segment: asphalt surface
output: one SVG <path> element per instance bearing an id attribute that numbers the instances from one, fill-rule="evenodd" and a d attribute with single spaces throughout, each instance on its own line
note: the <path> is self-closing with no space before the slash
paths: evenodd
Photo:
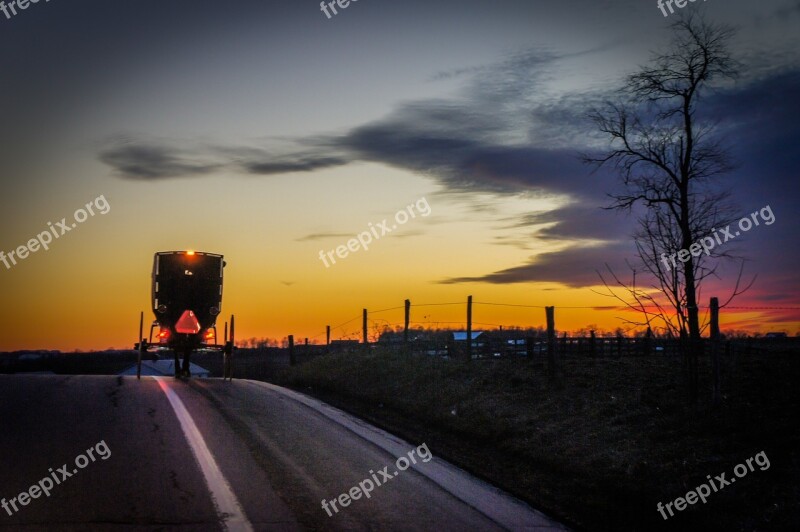
<path id="1" fill-rule="evenodd" d="M 537 511 L 430 454 L 423 442 L 408 443 L 312 398 L 256 381 L 189 380 L 96 376 L 0 375 L 0 503 L 0 530 L 411 530 L 554 530 L 562 527 Z"/>

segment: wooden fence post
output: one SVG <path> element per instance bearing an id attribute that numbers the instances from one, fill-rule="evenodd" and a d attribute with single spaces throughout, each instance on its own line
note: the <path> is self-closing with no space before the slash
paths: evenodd
<path id="1" fill-rule="evenodd" d="M 409 340 L 408 337 L 409 333 L 410 313 L 410 309 L 411 303 L 409 299 L 406 299 L 405 302 L 404 327 L 404 333 L 403 340 L 404 348 L 407 355 L 408 351 L 408 344 Z"/>
<path id="2" fill-rule="evenodd" d="M 368 313 L 366 307 L 363 311 L 362 321 L 363 339 L 363 344 L 365 352 L 369 352 L 368 329 Z"/>
<path id="3" fill-rule="evenodd" d="M 720 401 L 720 367 L 719 352 L 720 344 L 719 315 L 719 302 L 717 297 L 712 297 L 710 301 L 710 309 L 711 313 L 710 322 L 710 330 L 712 357 L 713 385 L 713 401 L 714 405 L 718 405 Z"/>
<path id="4" fill-rule="evenodd" d="M 331 329 L 330 325 L 326 325 L 326 353 L 330 353 L 330 347 Z"/>
<path id="5" fill-rule="evenodd" d="M 466 325 L 467 329 L 466 340 L 467 344 L 466 355 L 466 360 L 471 362 L 472 356 L 472 305 L 473 297 L 470 295 L 467 302 L 467 321 Z"/>
<path id="6" fill-rule="evenodd" d="M 294 366 L 296 363 L 295 355 L 294 350 L 294 338 L 293 334 L 288 336 L 289 350 L 289 360 L 290 366 Z"/>
<path id="7" fill-rule="evenodd" d="M 548 371 L 551 377 L 556 376 L 556 365 L 557 361 L 556 348 L 557 347 L 556 342 L 554 316 L 554 306 L 550 306 L 545 308 L 546 314 L 548 349 Z"/>
<path id="8" fill-rule="evenodd" d="M 228 355 L 227 364 L 225 364 L 227 376 L 230 381 L 232 381 L 233 369 L 233 360 L 234 354 L 236 350 L 235 337 L 235 315 L 231 314 L 230 323 L 230 328 L 229 351 Z"/>

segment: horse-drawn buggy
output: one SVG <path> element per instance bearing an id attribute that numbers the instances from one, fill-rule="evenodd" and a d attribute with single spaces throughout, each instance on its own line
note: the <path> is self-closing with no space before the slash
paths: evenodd
<path id="1" fill-rule="evenodd" d="M 151 306 L 156 319 L 151 324 L 149 338 L 143 338 L 144 313 L 140 314 L 139 341 L 134 347 L 139 351 L 137 377 L 141 376 L 141 361 L 146 352 L 173 351 L 176 377 L 190 377 L 190 358 L 193 351 L 218 351 L 224 354 L 223 378 L 232 378 L 232 358 L 234 350 L 234 317 L 231 315 L 229 339 L 227 322 L 222 343 L 218 341 L 216 320 L 221 311 L 223 280 L 223 272 L 226 264 L 222 255 L 192 251 L 155 252 L 152 273 Z M 157 327 L 158 332 L 155 342 L 152 335 Z M 183 357 L 181 367 L 178 360 Z"/>

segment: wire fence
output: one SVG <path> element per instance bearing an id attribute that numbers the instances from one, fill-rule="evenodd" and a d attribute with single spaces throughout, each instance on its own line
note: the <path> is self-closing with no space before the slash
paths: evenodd
<path id="1" fill-rule="evenodd" d="M 337 348 L 351 348 L 358 344 L 370 344 L 388 346 L 414 344 L 417 351 L 433 354 L 448 354 L 460 340 L 454 340 L 454 334 L 468 330 L 483 335 L 483 340 L 474 342 L 478 356 L 505 356 L 512 353 L 528 355 L 542 350 L 536 342 L 547 335 L 545 311 L 552 306 L 484 301 L 472 301 L 471 296 L 468 301 L 419 303 L 411 304 L 410 299 L 401 305 L 372 310 L 362 309 L 362 313 L 304 338 L 298 338 L 297 345 L 319 345 Z M 555 307 L 561 320 L 566 313 L 569 318 L 562 321 L 574 324 L 576 319 L 570 312 L 582 312 L 582 318 L 586 320 L 585 311 L 627 313 L 628 317 L 620 317 L 620 326 L 611 331 L 589 324 L 582 327 L 572 327 L 570 333 L 554 326 L 554 332 L 559 338 L 561 349 L 565 354 L 590 352 L 602 356 L 612 352 L 624 355 L 643 351 L 645 328 L 631 324 L 630 313 L 637 312 L 628 306 L 566 305 Z M 680 350 L 678 339 L 662 338 L 651 332 L 652 340 L 647 348 L 666 354 Z M 800 311 L 800 307 L 722 306 L 727 311 Z M 710 305 L 698 307 L 707 322 L 712 309 Z M 467 319 L 461 320 L 453 319 L 462 312 Z M 286 347 L 288 343 L 289 334 L 279 345 Z M 257 343 L 257 339 L 250 339 L 251 344 Z M 656 311 L 654 306 L 643 306 Z M 481 318 L 489 314 L 490 320 Z M 595 317 L 590 313 L 589 321 Z"/>

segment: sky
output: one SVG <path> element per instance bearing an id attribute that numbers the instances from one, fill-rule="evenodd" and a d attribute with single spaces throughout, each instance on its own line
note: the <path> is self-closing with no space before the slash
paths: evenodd
<path id="1" fill-rule="evenodd" d="M 598 148 L 598 135 L 585 116 L 593 106 L 615 96 L 625 77 L 668 46 L 674 14 L 665 18 L 654 1 L 420 1 L 358 0 L 328 19 L 316 0 L 261 1 L 52 0 L 0 18 L 0 248 L 6 255 L 51 228 L 58 238 L 10 266 L 0 263 L 0 350 L 127 348 L 136 340 L 139 311 L 150 315 L 150 272 L 155 251 L 191 249 L 223 254 L 227 262 L 222 315 L 236 314 L 238 338 L 294 336 L 324 342 L 325 325 L 332 325 L 334 338 L 357 338 L 361 308 L 370 309 L 370 330 L 401 324 L 403 300 L 412 300 L 412 323 L 428 327 L 461 327 L 468 294 L 474 296 L 476 328 L 544 325 L 544 305 L 556 306 L 556 328 L 569 331 L 593 325 L 609 331 L 624 325 L 625 311 L 592 308 L 617 304 L 604 294 L 598 273 L 608 265 L 620 272 L 634 255 L 635 216 L 604 209 L 620 178 L 611 169 L 592 171 L 579 157 Z M 721 328 L 800 333 L 797 227 L 800 90 L 800 2 L 781 0 L 755 2 L 711 0 L 682 8 L 702 12 L 709 21 L 737 28 L 729 50 L 741 64 L 739 79 L 718 86 L 703 102 L 703 119 L 714 120 L 736 167 L 718 179 L 743 216 L 769 206 L 775 218 L 724 244 L 745 259 L 745 278 L 754 284 L 722 311 Z M 734 289 L 737 268 L 724 263 L 719 278 L 708 279 L 699 297 L 702 308 L 713 295 L 725 302 Z M 373 242 L 341 259 L 334 250 L 374 227 Z M 397 215 L 414 205 L 416 217 Z"/>

